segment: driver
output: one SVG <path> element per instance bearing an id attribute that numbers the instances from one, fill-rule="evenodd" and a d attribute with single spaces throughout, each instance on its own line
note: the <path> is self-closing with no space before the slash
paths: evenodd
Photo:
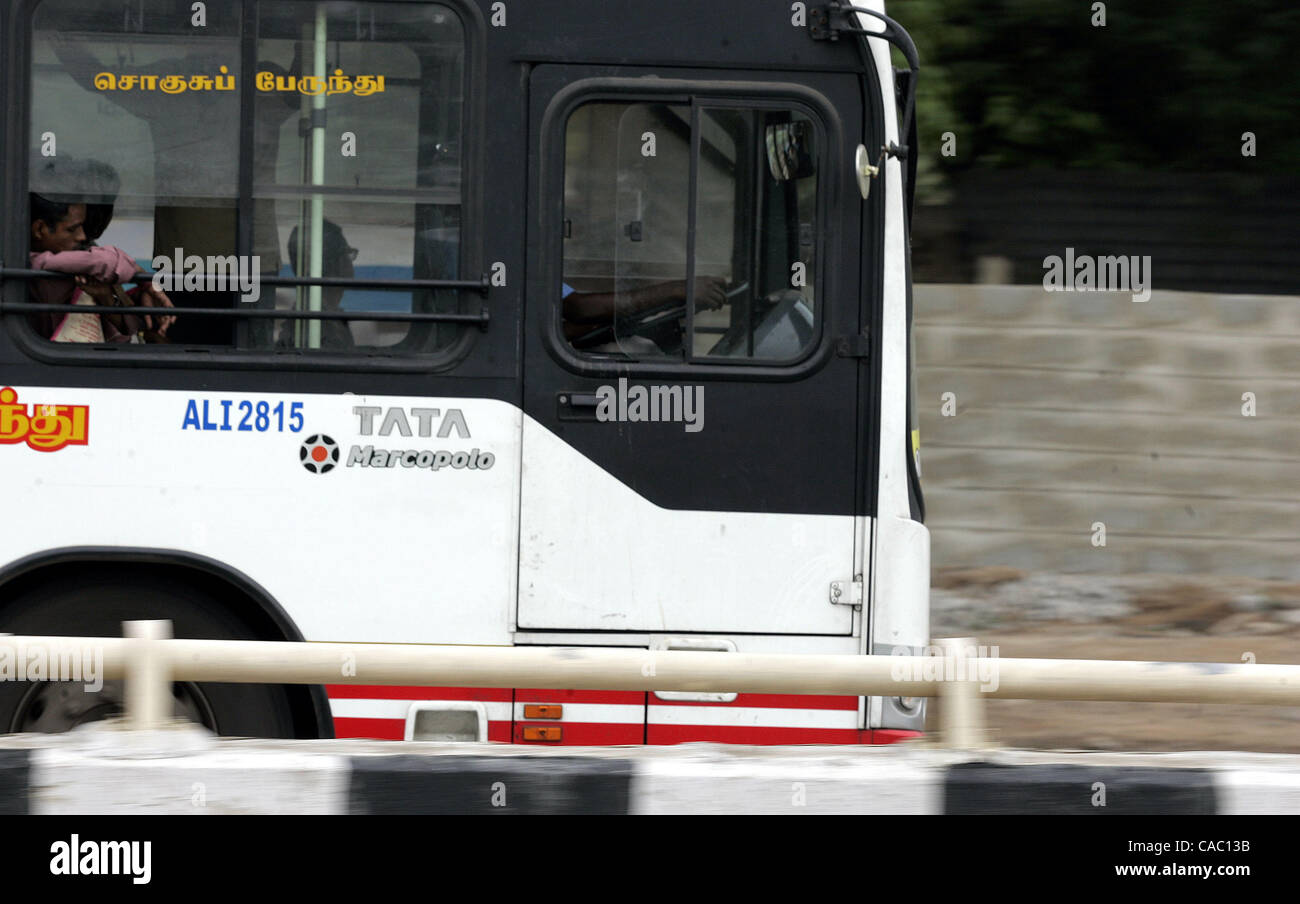
<path id="1" fill-rule="evenodd" d="M 687 281 L 675 280 L 651 285 L 625 292 L 588 293 L 575 290 L 567 284 L 563 284 L 563 325 L 565 338 L 570 341 L 600 326 L 611 325 L 619 318 L 629 318 L 657 307 L 676 304 L 685 305 L 687 298 Z M 727 302 L 726 279 L 700 275 L 696 280 L 696 311 L 718 310 Z M 663 354 L 662 350 L 649 339 L 634 336 L 621 338 L 605 346 L 600 346 L 589 351 L 615 351 Z"/>

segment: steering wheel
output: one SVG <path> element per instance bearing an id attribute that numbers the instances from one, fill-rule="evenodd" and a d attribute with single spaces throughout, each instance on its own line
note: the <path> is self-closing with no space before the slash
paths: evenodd
<path id="1" fill-rule="evenodd" d="M 796 305 L 807 302 L 801 292 L 791 289 L 781 289 L 762 298 L 756 307 L 758 311 L 754 325 L 755 336 L 763 333 L 766 326 L 790 317 Z M 711 356 L 741 357 L 747 355 L 745 341 L 750 329 L 750 321 L 736 322 L 706 353 Z"/>
<path id="2" fill-rule="evenodd" d="M 589 331 L 570 340 L 575 349 L 587 349 L 626 337 L 640 335 L 664 324 L 675 321 L 684 316 L 685 310 L 685 302 L 673 301 L 626 316 L 616 316 L 614 322 L 600 325 Z"/>
<path id="3" fill-rule="evenodd" d="M 603 324 L 588 332 L 570 340 L 575 349 L 585 349 L 604 344 L 622 337 L 638 336 L 657 331 L 685 317 L 686 301 L 671 301 L 626 316 L 616 317 L 612 323 Z M 730 304 L 749 289 L 750 283 L 746 281 L 727 291 L 725 304 Z"/>

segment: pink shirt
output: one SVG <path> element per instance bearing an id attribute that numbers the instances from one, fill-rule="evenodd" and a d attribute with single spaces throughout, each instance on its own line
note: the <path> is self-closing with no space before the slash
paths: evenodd
<path id="1" fill-rule="evenodd" d="M 32 269 L 48 270 L 77 275 L 88 276 L 103 282 L 118 283 L 129 281 L 138 270 L 135 260 L 123 250 L 113 246 L 97 246 L 85 251 L 47 252 L 35 252 L 30 255 L 30 265 Z"/>
<path id="2" fill-rule="evenodd" d="M 117 284 L 133 279 L 138 268 L 134 259 L 124 251 L 112 246 L 97 246 L 85 251 L 47 252 L 31 252 L 29 259 L 31 269 L 47 270 L 70 274 L 68 279 L 50 278 L 30 280 L 30 289 L 33 301 L 44 304 L 71 304 L 80 291 L 71 276 L 86 276 L 103 282 Z M 40 314 L 32 316 L 33 326 L 43 338 L 50 338 L 63 320 L 64 315 Z M 106 341 L 123 341 L 119 334 L 106 323 Z"/>

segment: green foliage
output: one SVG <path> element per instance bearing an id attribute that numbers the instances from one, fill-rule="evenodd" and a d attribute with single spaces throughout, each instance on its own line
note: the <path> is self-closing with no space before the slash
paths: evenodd
<path id="1" fill-rule="evenodd" d="M 978 167 L 1183 171 L 1300 172 L 1300 4 L 1292 0 L 1119 0 L 1105 4 L 1105 27 L 1093 26 L 1094 4 L 1088 0 L 892 0 L 886 8 L 914 37 L 922 62 L 917 104 L 922 192 L 932 197 L 938 174 Z M 939 154 L 944 132 L 955 134 L 958 152 L 951 158 Z M 1242 157 L 1242 133 L 1256 135 L 1257 157 Z"/>

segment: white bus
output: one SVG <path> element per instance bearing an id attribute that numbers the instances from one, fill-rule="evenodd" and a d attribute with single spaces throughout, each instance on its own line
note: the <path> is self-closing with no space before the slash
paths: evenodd
<path id="1" fill-rule="evenodd" d="M 314 2 L 307 0 L 13 0 L 0 6 L 4 226 L 0 345 L 0 485 L 7 503 L 0 553 L 0 631 L 117 637 L 124 619 L 171 618 L 177 637 L 883 655 L 927 643 L 929 558 L 911 403 L 909 237 L 916 54 L 904 30 L 878 12 L 777 0 Z M 319 688 L 177 683 L 176 712 L 229 736 L 481 739 L 534 744 L 888 743 L 921 730 L 919 699 L 342 685 Z M 0 681 L 0 731 L 62 731 L 121 711 L 121 685 Z M 173 321 L 127 310 L 171 303 Z M 908 70 L 891 67 L 891 43 L 909 58 Z"/>

